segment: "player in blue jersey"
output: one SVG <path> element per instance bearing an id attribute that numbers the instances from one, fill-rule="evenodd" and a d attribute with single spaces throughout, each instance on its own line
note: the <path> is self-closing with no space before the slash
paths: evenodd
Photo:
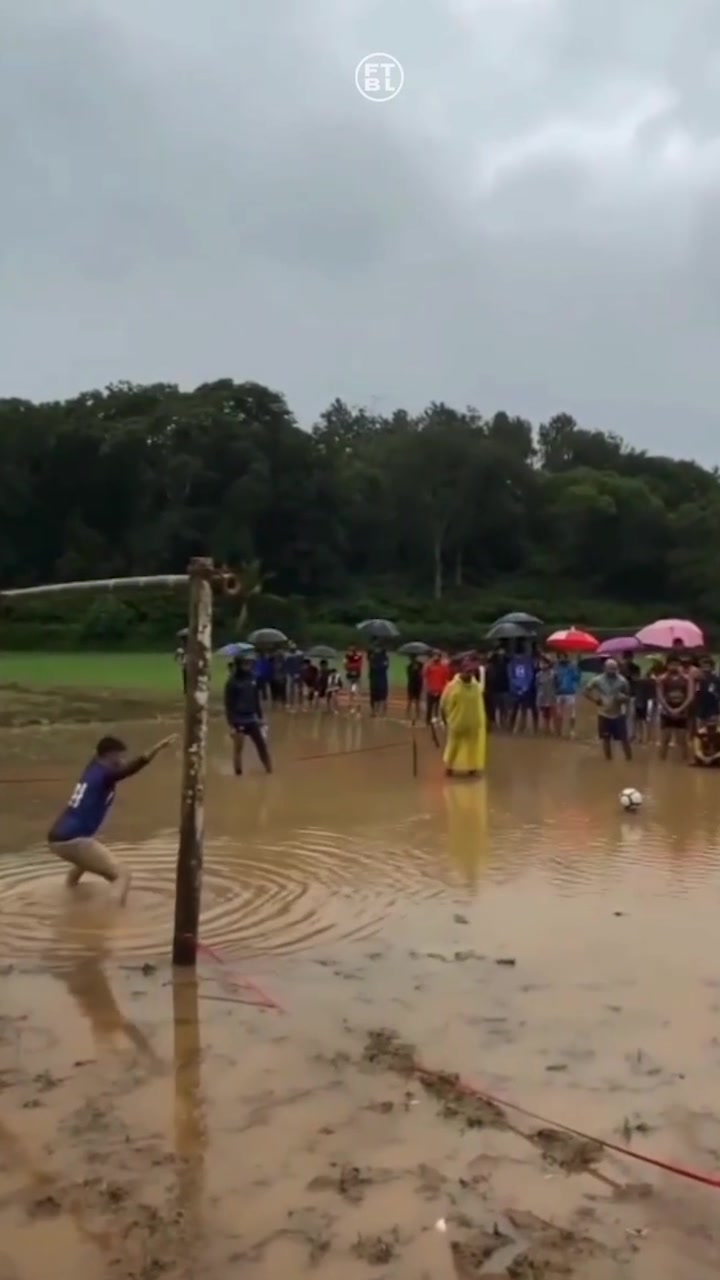
<path id="1" fill-rule="evenodd" d="M 75 887 L 85 872 L 93 873 L 112 883 L 118 882 L 120 886 L 120 903 L 125 904 L 131 880 L 130 872 L 121 868 L 111 853 L 96 837 L 114 801 L 117 784 L 142 771 L 158 754 L 175 740 L 175 735 L 164 739 L 148 751 L 131 760 L 127 760 L 127 747 L 120 739 L 110 736 L 102 738 L 97 745 L 96 754 L 84 771 L 74 790 L 66 807 L 53 824 L 48 836 L 49 847 L 54 854 L 71 864 L 67 877 L 68 887 Z"/>

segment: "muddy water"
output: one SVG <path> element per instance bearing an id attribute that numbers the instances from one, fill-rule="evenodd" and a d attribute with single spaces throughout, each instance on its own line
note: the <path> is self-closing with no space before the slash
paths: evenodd
<path id="1" fill-rule="evenodd" d="M 393 1068 L 393 1055 L 368 1056 L 368 1034 L 389 1027 L 436 1068 L 460 1072 L 556 1121 L 714 1172 L 720 1165 L 720 1122 L 713 1117 L 720 1052 L 720 979 L 715 962 L 720 855 L 720 779 L 650 758 L 606 767 L 591 745 L 499 740 L 493 747 L 489 778 L 478 785 L 446 784 L 436 750 L 418 733 L 418 776 L 404 725 L 295 718 L 273 724 L 276 776 L 232 777 L 222 735 L 212 738 L 202 935 L 225 962 L 203 961 L 198 982 L 172 977 L 165 961 L 171 929 L 179 762 L 169 757 L 126 786 L 107 834 L 135 875 L 129 906 L 120 912 L 102 885 L 84 884 L 70 897 L 41 839 L 87 753 L 92 731 L 9 736 L 0 789 L 0 961 L 6 974 L 0 1024 L 0 1276 L 44 1277 L 50 1248 L 56 1275 L 96 1277 L 329 1275 L 400 1280 L 491 1275 L 654 1279 L 717 1274 L 716 1192 L 607 1154 L 588 1163 L 536 1136 L 540 1123 L 509 1111 L 486 1127 L 467 1129 L 468 1115 Z M 616 793 L 630 783 L 645 792 L 645 809 L 630 819 L 619 810 Z M 237 984 L 249 977 L 281 1002 L 284 1014 L 253 1008 L 256 991 Z"/>

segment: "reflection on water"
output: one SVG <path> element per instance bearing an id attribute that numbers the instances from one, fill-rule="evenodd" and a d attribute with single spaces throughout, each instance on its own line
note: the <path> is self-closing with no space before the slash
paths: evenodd
<path id="1" fill-rule="evenodd" d="M 447 813 L 447 841 L 450 860 L 458 867 L 469 888 L 476 887 L 490 854 L 488 819 L 488 806 L 487 781 L 483 780 L 475 784 L 448 784 L 442 789 Z"/>
<path id="2" fill-rule="evenodd" d="M 495 739 L 488 779 L 478 784 L 446 784 L 438 754 L 421 733 L 419 778 L 413 777 L 410 737 L 399 723 L 370 724 L 355 720 L 298 717 L 278 720 L 272 730 L 278 772 L 270 779 L 256 774 L 239 781 L 231 775 L 226 745 L 219 733 L 213 745 L 209 777 L 202 931 L 205 942 L 235 952 L 277 954 L 306 951 L 320 944 L 364 939 L 422 918 L 426 929 L 461 889 L 486 897 L 512 884 L 515 910 L 546 892 L 600 900 L 605 893 L 661 898 L 695 895 L 695 909 L 703 911 L 707 886 L 716 882 L 720 863 L 720 789 L 717 776 L 642 757 L 635 764 L 606 764 L 590 746 L 552 742 Z M 108 835 L 135 876 L 129 906 L 123 913 L 110 905 L 104 886 L 88 881 L 69 897 L 57 866 L 42 847 L 12 851 L 15 806 L 19 809 L 18 833 L 26 836 L 27 806 L 39 803 L 26 786 L 6 796 L 0 865 L 0 948 L 5 956 L 76 958 L 103 947 L 107 955 L 152 956 L 165 953 L 172 926 L 172 898 L 176 850 L 177 760 L 158 765 L 122 790 Z M 626 816 L 616 802 L 619 788 L 631 782 L 646 794 L 646 805 L 638 815 Z M 45 812 L 36 825 L 45 828 L 68 788 L 62 782 L 50 797 L 42 790 Z"/>
<path id="3" fill-rule="evenodd" d="M 202 1044 L 197 975 L 191 971 L 176 970 L 172 979 L 173 1010 L 174 1110 L 175 1147 L 178 1164 L 177 1208 L 189 1225 L 191 1239 L 197 1241 L 201 1233 L 206 1151 L 208 1138 L 207 1119 L 201 1081 Z"/>

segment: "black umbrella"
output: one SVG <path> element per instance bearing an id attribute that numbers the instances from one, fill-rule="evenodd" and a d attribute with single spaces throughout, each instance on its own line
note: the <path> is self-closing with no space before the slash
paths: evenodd
<path id="1" fill-rule="evenodd" d="M 424 642 L 416 641 L 412 641 L 404 644 L 399 647 L 398 652 L 401 655 L 411 657 L 427 657 L 432 651 L 431 647 Z"/>
<path id="2" fill-rule="evenodd" d="M 258 649 L 271 649 L 281 647 L 289 643 L 287 636 L 281 631 L 276 628 L 260 628 L 252 632 L 248 637 L 248 642 Z"/>
<path id="3" fill-rule="evenodd" d="M 337 651 L 329 646 L 320 644 L 312 647 L 309 651 L 307 656 L 311 658 L 316 658 L 322 660 L 331 660 L 337 657 Z"/>
<path id="4" fill-rule="evenodd" d="M 499 620 L 490 629 L 486 634 L 486 639 L 490 641 L 508 640 L 513 639 L 515 640 L 527 638 L 533 634 L 527 627 L 518 623 L 506 620 Z"/>
<path id="5" fill-rule="evenodd" d="M 542 626 L 543 624 L 542 620 L 526 612 L 520 611 L 512 611 L 498 618 L 492 626 L 496 626 L 500 623 L 512 623 L 524 628 L 527 631 L 533 631 Z"/>
<path id="6" fill-rule="evenodd" d="M 361 632 L 364 637 L 376 640 L 392 640 L 398 638 L 400 633 L 394 623 L 389 620 L 380 618 L 377 618 L 364 621 L 358 624 L 356 629 Z"/>

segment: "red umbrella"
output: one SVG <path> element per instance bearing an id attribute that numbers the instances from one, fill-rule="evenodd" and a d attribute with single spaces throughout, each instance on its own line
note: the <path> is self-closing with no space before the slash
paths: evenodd
<path id="1" fill-rule="evenodd" d="M 554 648 L 571 653 L 593 653 L 599 648 L 599 641 L 589 633 L 572 627 L 554 632 L 547 640 L 547 645 Z"/>

